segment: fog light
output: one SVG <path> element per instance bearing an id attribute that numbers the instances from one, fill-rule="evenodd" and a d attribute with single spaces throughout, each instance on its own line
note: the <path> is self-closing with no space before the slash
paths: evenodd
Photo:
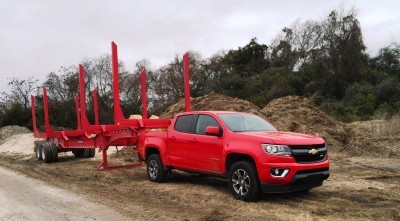
<path id="1" fill-rule="evenodd" d="M 271 170 L 270 171 L 272 176 L 275 177 L 284 177 L 288 174 L 289 170 L 290 169 L 280 168 L 271 168 Z"/>

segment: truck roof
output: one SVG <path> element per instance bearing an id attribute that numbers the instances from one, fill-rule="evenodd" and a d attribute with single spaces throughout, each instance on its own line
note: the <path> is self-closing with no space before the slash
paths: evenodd
<path id="1" fill-rule="evenodd" d="M 182 112 L 175 115 L 179 115 L 192 114 L 203 114 L 201 113 L 205 114 L 205 113 L 209 114 L 213 114 L 228 113 L 241 113 L 246 114 L 246 112 L 229 111 L 228 111 L 192 111 L 188 112 Z"/>

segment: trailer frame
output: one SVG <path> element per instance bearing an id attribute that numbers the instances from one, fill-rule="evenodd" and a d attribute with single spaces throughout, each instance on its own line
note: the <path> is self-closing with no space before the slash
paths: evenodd
<path id="1" fill-rule="evenodd" d="M 79 96 L 75 96 L 75 104 L 77 120 L 77 126 L 76 130 L 63 130 L 57 131 L 52 129 L 49 117 L 49 105 L 46 87 L 43 87 L 43 100 L 45 131 L 39 132 L 37 125 L 35 102 L 35 97 L 31 95 L 31 105 L 33 132 L 33 137 L 43 139 L 51 145 L 45 145 L 43 141 L 35 142 L 35 152 L 42 148 L 51 148 L 47 146 L 56 145 L 56 149 L 52 147 L 53 154 L 57 154 L 58 159 L 58 152 L 79 151 L 96 148 L 102 153 L 102 160 L 95 170 L 97 171 L 139 167 L 145 164 L 142 162 L 127 165 L 109 166 L 107 151 L 110 146 L 130 146 L 135 147 L 137 143 L 139 133 L 143 130 L 167 130 L 171 122 L 171 119 L 148 119 L 146 71 L 144 68 L 140 73 L 141 79 L 142 119 L 126 119 L 120 105 L 119 77 L 118 62 L 118 52 L 117 45 L 111 41 L 112 59 L 112 79 L 114 124 L 100 124 L 99 118 L 97 89 L 93 89 L 94 124 L 90 124 L 86 112 L 86 103 L 84 69 L 83 65 L 79 64 Z M 190 111 L 189 56 L 188 52 L 183 55 L 184 81 L 185 111 Z M 136 149 L 132 148 L 133 152 Z"/>

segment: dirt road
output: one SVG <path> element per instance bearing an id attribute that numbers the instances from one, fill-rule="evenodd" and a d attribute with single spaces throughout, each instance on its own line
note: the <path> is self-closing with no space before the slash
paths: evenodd
<path id="1" fill-rule="evenodd" d="M 0 166 L 42 181 L 50 185 L 64 189 L 97 203 L 105 203 L 128 218 L 143 220 L 163 220 L 167 221 L 184 220 L 267 220 L 276 221 L 287 220 L 306 221 L 327 220 L 331 221 L 342 220 L 400 220 L 400 159 L 353 157 L 331 155 L 330 177 L 323 186 L 304 193 L 272 194 L 263 195 L 258 201 L 250 203 L 235 200 L 229 192 L 226 180 L 212 177 L 202 176 L 175 171 L 169 176 L 167 183 L 159 184 L 148 181 L 145 168 L 141 167 L 132 169 L 118 170 L 98 172 L 93 170 L 101 160 L 96 158 L 88 159 L 77 158 L 67 155 L 60 156 L 60 161 L 55 163 L 47 164 L 37 160 L 33 154 L 28 155 L 20 154 L 9 154 L 1 153 L 0 158 Z M 55 207 L 64 209 L 57 218 L 63 220 L 63 212 L 75 220 L 90 219 L 90 216 L 81 216 L 84 204 L 63 202 L 59 200 L 54 200 L 62 204 Z M 110 157 L 108 162 L 114 165 L 119 165 L 123 163 L 126 157 L 121 152 L 119 157 Z M 17 181 L 10 181 L 0 186 L 1 190 L 5 192 L 3 185 L 17 189 L 23 189 L 16 186 Z M 36 188 L 31 183 L 27 183 L 28 191 L 21 195 L 27 195 Z M 40 205 L 43 199 L 35 201 L 31 198 L 29 204 L 35 204 Z M 44 198 L 49 200 L 60 195 L 67 195 L 57 193 Z M 0 173 L 1 183 L 10 178 Z M 0 219 L 8 220 L 4 213 L 0 210 Z M 48 217 L 38 215 L 34 218 L 43 220 Z M 43 207 L 37 207 L 33 211 L 44 211 Z M 0 191 L 0 198 L 4 198 L 5 193 Z M 0 208 L 2 208 L 6 202 L 0 201 Z M 26 203 L 20 198 L 16 198 L 21 203 Z M 15 206 L 8 206 L 7 212 Z M 67 204 L 77 204 L 75 208 Z M 84 211 L 91 210 L 88 206 Z M 97 213 L 103 218 L 107 217 Z"/>
<path id="2" fill-rule="evenodd" d="M 0 167 L 0 220 L 129 220 L 117 212 L 104 206 L 89 201 L 71 192 L 53 187 L 45 183 L 25 176 L 19 173 Z"/>

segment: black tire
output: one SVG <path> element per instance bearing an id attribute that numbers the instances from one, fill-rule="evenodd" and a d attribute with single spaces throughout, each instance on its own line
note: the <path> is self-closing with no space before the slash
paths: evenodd
<path id="1" fill-rule="evenodd" d="M 96 148 L 90 148 L 89 150 L 88 148 L 89 156 L 87 157 L 92 158 L 94 157 L 96 152 L 95 149 Z"/>
<path id="2" fill-rule="evenodd" d="M 51 147 L 51 143 L 44 143 L 42 146 L 42 159 L 45 163 L 49 163 L 52 162 L 52 156 Z"/>
<path id="3" fill-rule="evenodd" d="M 58 149 L 57 144 L 53 143 L 51 143 L 50 146 L 52 158 L 52 162 L 57 162 L 58 160 Z"/>
<path id="4" fill-rule="evenodd" d="M 260 186 L 257 175 L 257 171 L 253 163 L 248 161 L 240 161 L 233 164 L 229 170 L 228 181 L 229 187 L 232 194 L 236 199 L 246 201 L 252 201 L 256 199 L 259 194 Z"/>
<path id="5" fill-rule="evenodd" d="M 83 153 L 83 151 L 81 150 L 73 150 L 72 152 L 76 158 L 81 158 Z"/>
<path id="6" fill-rule="evenodd" d="M 34 151 L 35 155 L 37 152 L 36 152 L 38 148 L 39 144 L 40 146 L 39 141 L 35 141 L 34 144 Z"/>
<path id="7" fill-rule="evenodd" d="M 149 156 L 147 160 L 147 172 L 148 178 L 150 181 L 160 183 L 165 182 L 165 181 L 167 177 L 167 171 L 165 171 L 161 158 L 159 154 L 153 154 Z"/>
<path id="8" fill-rule="evenodd" d="M 36 157 L 38 160 L 42 160 L 42 151 L 43 143 L 41 142 L 37 142 L 36 144 L 35 142 L 35 146 L 37 143 L 36 152 Z"/>
<path id="9" fill-rule="evenodd" d="M 88 154 L 86 150 L 88 149 L 79 149 L 77 150 L 72 151 L 75 157 L 78 158 L 83 158 L 87 157 Z"/>

